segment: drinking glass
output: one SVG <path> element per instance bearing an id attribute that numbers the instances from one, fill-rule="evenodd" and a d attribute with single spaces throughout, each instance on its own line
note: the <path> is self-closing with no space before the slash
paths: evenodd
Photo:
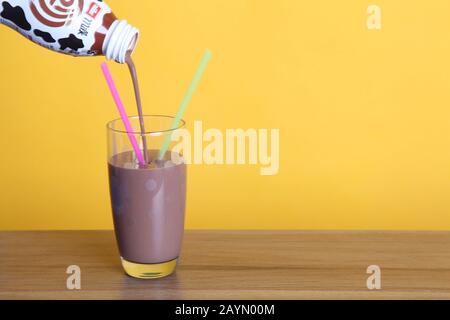
<path id="1" fill-rule="evenodd" d="M 107 123 L 107 135 L 108 147 L 107 156 L 110 194 L 115 234 L 120 254 L 122 265 L 126 273 L 133 277 L 146 279 L 163 277 L 172 273 L 175 269 L 180 252 L 184 229 L 186 190 L 186 167 L 181 154 L 172 150 L 176 145 L 171 138 L 184 127 L 185 122 L 181 121 L 179 126 L 172 128 L 174 117 L 159 115 L 145 115 L 141 122 L 138 116 L 128 117 L 132 128 L 132 132 L 127 132 L 121 119 L 113 120 Z M 130 135 L 135 138 L 143 155 L 147 152 L 147 163 L 139 163 L 138 158 L 131 142 Z M 161 157 L 162 150 L 166 138 L 171 140 L 166 153 Z M 141 132 L 141 123 L 146 130 Z"/>

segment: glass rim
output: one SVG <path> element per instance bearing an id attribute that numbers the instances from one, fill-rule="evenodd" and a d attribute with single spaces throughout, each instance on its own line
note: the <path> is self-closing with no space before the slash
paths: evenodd
<path id="1" fill-rule="evenodd" d="M 128 132 L 130 131 L 116 129 L 111 126 L 118 121 L 122 123 L 122 118 L 117 118 L 107 122 L 106 125 L 107 129 L 117 133 L 130 134 L 128 133 L 139 135 L 150 135 L 161 134 L 175 131 L 181 129 L 187 123 L 182 119 L 180 119 L 180 124 L 175 128 L 168 129 L 164 130 L 148 131 L 143 132 L 139 131 L 134 131 Z M 150 114 L 146 115 L 143 115 L 143 118 L 162 118 L 175 119 L 175 117 L 173 116 L 157 114 Z M 131 119 L 137 119 L 139 122 L 139 116 L 137 115 L 132 115 L 134 116 L 129 116 L 126 118 Z"/>

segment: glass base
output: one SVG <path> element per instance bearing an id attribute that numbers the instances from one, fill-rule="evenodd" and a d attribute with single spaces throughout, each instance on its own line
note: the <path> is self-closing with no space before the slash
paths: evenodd
<path id="1" fill-rule="evenodd" d="M 175 269 L 177 262 L 177 258 L 166 262 L 161 263 L 147 264 L 141 264 L 133 262 L 128 261 L 121 257 L 122 266 L 127 274 L 132 277 L 143 279 L 152 279 L 164 277 L 172 274 Z"/>

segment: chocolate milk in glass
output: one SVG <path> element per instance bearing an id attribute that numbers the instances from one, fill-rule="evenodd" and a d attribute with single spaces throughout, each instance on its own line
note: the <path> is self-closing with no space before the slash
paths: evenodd
<path id="1" fill-rule="evenodd" d="M 184 219 L 186 188 L 186 167 L 185 163 L 177 164 L 171 161 L 171 152 L 167 152 L 164 160 L 155 162 L 145 168 L 138 166 L 132 151 L 127 151 L 113 156 L 108 163 L 111 199 L 116 237 L 121 257 L 130 262 L 145 264 L 161 263 L 172 260 L 178 257 L 180 251 L 184 227 Z M 157 150 L 149 150 L 149 159 L 156 159 L 158 154 Z"/>

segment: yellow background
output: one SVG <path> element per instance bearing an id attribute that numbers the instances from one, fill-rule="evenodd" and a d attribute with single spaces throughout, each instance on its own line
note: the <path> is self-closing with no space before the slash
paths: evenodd
<path id="1" fill-rule="evenodd" d="M 411 229 L 450 229 L 450 4 L 449 0 L 417 1 L 375 1 L 382 8 L 382 31 L 369 31 L 366 26 L 366 9 L 373 1 L 227 0 L 126 1 L 108 0 L 119 18 L 125 18 L 141 30 L 141 38 L 134 56 L 139 69 L 146 113 L 173 115 L 206 47 L 214 54 L 185 116 L 191 130 L 194 120 L 202 120 L 204 128 L 280 128 L 280 170 L 277 176 L 260 176 L 258 166 L 190 166 L 188 179 L 187 228 Z M 0 108 L 0 229 L 95 229 L 112 228 L 107 179 L 105 122 L 118 116 L 99 68 L 103 58 L 73 58 L 44 50 L 2 25 L 0 31 Z M 110 62 L 111 67 L 129 113 L 134 113 L 133 98 L 127 68 Z"/>

